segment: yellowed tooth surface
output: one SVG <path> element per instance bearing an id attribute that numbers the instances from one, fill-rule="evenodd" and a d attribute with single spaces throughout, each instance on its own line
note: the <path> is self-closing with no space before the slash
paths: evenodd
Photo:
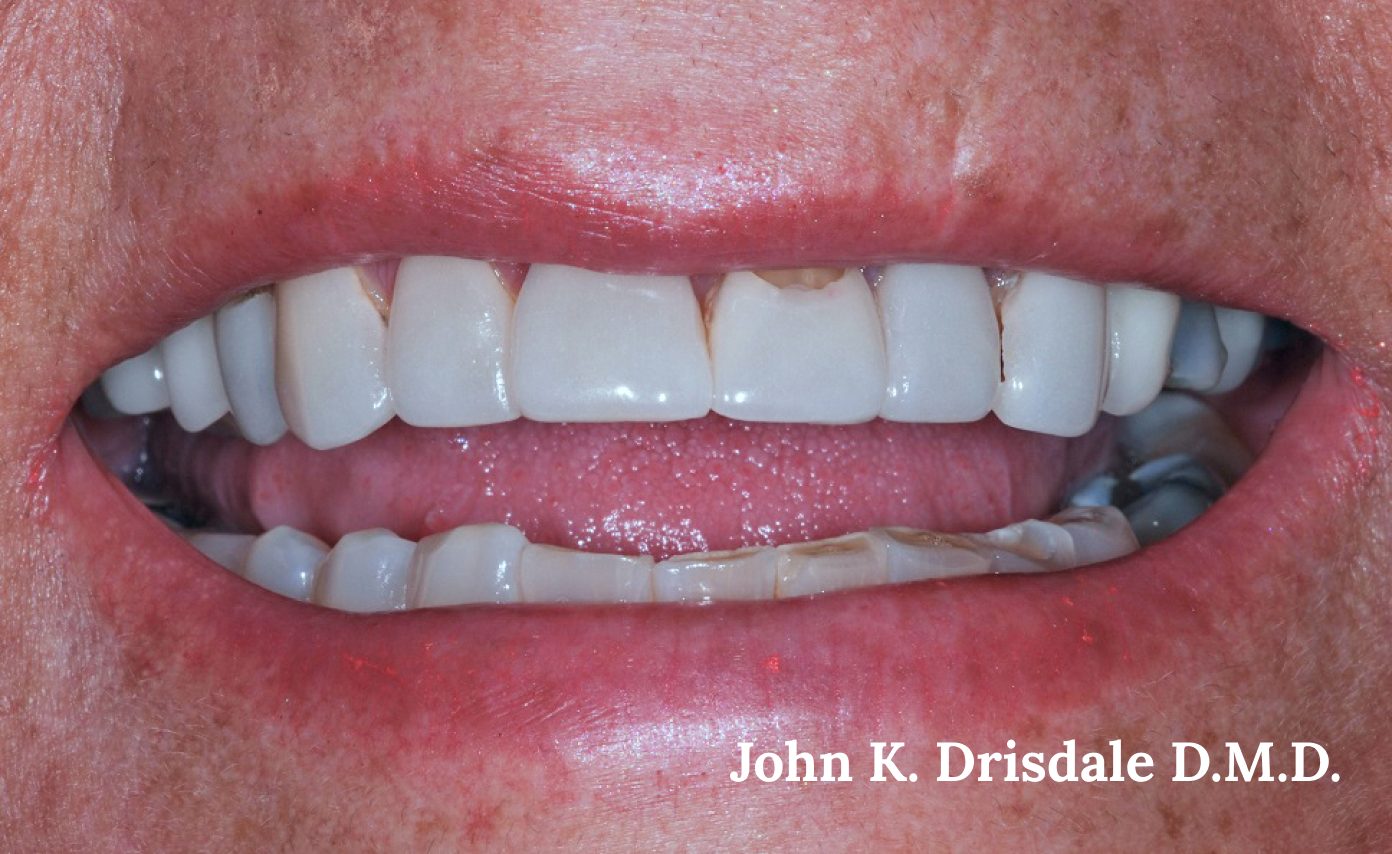
<path id="1" fill-rule="evenodd" d="M 546 545 L 528 544 L 522 551 L 519 573 L 522 598 L 527 603 L 652 602 L 652 571 L 655 561 L 649 556 L 626 556 L 580 552 Z"/>
<path id="2" fill-rule="evenodd" d="M 774 595 L 778 554 L 774 548 L 762 547 L 732 551 L 687 554 L 659 562 L 654 569 L 654 593 L 657 601 L 707 602 L 711 601 L 772 599 Z"/>
<path id="3" fill-rule="evenodd" d="M 982 555 L 973 543 L 960 537 L 901 527 L 874 528 L 869 534 L 885 548 L 889 583 L 896 583 L 985 574 L 991 570 L 990 559 Z"/>
<path id="4" fill-rule="evenodd" d="M 889 583 L 889 576 L 884 545 L 867 534 L 859 533 L 828 540 L 779 546 L 777 550 L 779 557 L 777 568 L 776 594 L 779 599 Z"/>
<path id="5" fill-rule="evenodd" d="M 461 527 L 425 538 L 417 546 L 409 567 L 408 604 L 411 608 L 438 607 L 477 603 L 507 603 L 520 601 L 518 569 L 526 539 L 518 529 L 502 524 L 481 524 Z"/>

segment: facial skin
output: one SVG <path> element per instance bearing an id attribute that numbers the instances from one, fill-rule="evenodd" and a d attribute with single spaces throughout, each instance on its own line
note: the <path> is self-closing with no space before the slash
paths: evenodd
<path id="1" fill-rule="evenodd" d="M 458 2 L 199 4 L 20 1 L 0 10 L 0 314 L 0 834 L 9 850 L 782 850 L 800 839 L 817 850 L 1383 850 L 1389 844 L 1392 668 L 1388 433 L 1392 327 L 1391 8 L 1229 0 L 1166 4 L 980 3 Z M 689 273 L 749 266 L 926 258 L 1056 269 L 1100 281 L 1134 280 L 1292 320 L 1330 345 L 1301 404 L 1256 470 L 1151 572 L 1135 561 L 1086 576 L 854 595 L 759 609 L 432 613 L 374 623 L 268 601 L 156 540 L 171 538 L 99 490 L 63 419 L 99 372 L 248 286 L 365 257 L 426 253 Z M 1328 748 L 1339 783 L 972 784 L 868 782 L 870 741 L 907 741 L 902 764 L 930 778 L 938 739 L 1001 751 L 1007 738 L 1049 753 L 1071 738 L 1092 750 L 1117 737 L 1164 760 L 1171 742 L 1317 741 Z M 729 783 L 741 739 L 775 750 L 786 739 L 855 754 L 855 784 Z M 1088 647 L 1060 638 L 1090 628 Z"/>

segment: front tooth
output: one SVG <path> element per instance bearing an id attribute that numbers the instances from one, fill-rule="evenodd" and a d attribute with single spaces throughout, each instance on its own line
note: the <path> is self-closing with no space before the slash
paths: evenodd
<path id="1" fill-rule="evenodd" d="M 530 603 L 652 602 L 652 573 L 654 562 L 651 556 L 628 556 L 581 552 L 546 545 L 528 544 L 522 551 L 519 568 L 522 601 Z"/>
<path id="2" fill-rule="evenodd" d="M 991 570 L 990 560 L 981 554 L 970 541 L 961 537 L 902 527 L 874 528 L 869 534 L 879 541 L 885 549 L 889 583 L 897 583 L 986 574 Z"/>
<path id="3" fill-rule="evenodd" d="M 1260 355 L 1265 329 L 1265 317 L 1258 313 L 1223 307 L 1215 307 L 1214 315 L 1226 354 L 1226 359 L 1221 376 L 1209 393 L 1220 394 L 1234 390 L 1244 382 L 1255 366 Z"/>
<path id="4" fill-rule="evenodd" d="M 1058 526 L 1068 533 L 1073 543 L 1076 566 L 1083 566 L 1102 562 L 1122 557 L 1137 551 L 1140 547 L 1133 529 L 1122 512 L 1113 506 L 1099 506 L 1066 510 L 1052 517 L 1049 522 Z"/>
<path id="5" fill-rule="evenodd" d="M 192 532 L 184 535 L 186 540 L 206 557 L 228 570 L 239 575 L 244 574 L 247 559 L 256 538 L 252 535 L 215 532 Z"/>
<path id="6" fill-rule="evenodd" d="M 669 421 L 703 417 L 710 409 L 711 379 L 705 332 L 690 280 L 685 277 L 605 274 L 556 265 L 532 265 L 520 291 L 514 317 L 513 377 L 520 411 L 529 419 L 548 421 Z"/>
<path id="7" fill-rule="evenodd" d="M 1213 306 L 1184 300 L 1176 327 L 1171 358 L 1170 375 L 1166 384 L 1168 388 L 1200 391 L 1208 391 L 1216 385 L 1223 374 L 1226 355 Z"/>
<path id="8" fill-rule="evenodd" d="M 868 534 L 858 533 L 828 540 L 779 546 L 777 550 L 779 557 L 777 569 L 776 596 L 782 598 L 822 593 L 851 588 L 879 585 L 889 581 L 886 551 L 882 544 Z"/>
<path id="9" fill-rule="evenodd" d="M 1095 424 L 1100 404 L 1106 353 L 1106 291 L 1099 287 L 1053 275 L 1026 272 L 1005 297 L 1001 308 L 1003 378 L 994 407 L 999 420 L 1016 428 L 1066 437 L 1083 435 Z"/>
<path id="10" fill-rule="evenodd" d="M 168 336 L 160 345 L 174 418 L 187 432 L 200 432 L 229 412 L 229 404 L 219 365 L 212 316 L 205 316 Z"/>
<path id="11" fill-rule="evenodd" d="M 317 604 L 342 611 L 362 613 L 402 610 L 406 605 L 407 571 L 416 544 L 383 529 L 371 529 L 351 533 L 341 538 L 321 564 L 313 598 Z"/>
<path id="12" fill-rule="evenodd" d="M 119 363 L 103 373 L 100 379 L 100 385 L 107 398 L 116 410 L 127 415 L 141 415 L 155 412 L 170 406 L 170 399 L 162 356 L 158 345 L 150 350 Z"/>
<path id="13" fill-rule="evenodd" d="M 406 423 L 423 427 L 450 427 L 497 423 L 515 419 L 520 415 L 506 375 L 514 303 L 489 264 L 477 260 L 423 256 L 404 258 L 397 272 L 388 328 L 388 382 L 397 414 Z"/>
<path id="14" fill-rule="evenodd" d="M 214 324 L 218 359 L 232 414 L 242 435 L 255 444 L 268 445 L 278 441 L 286 432 L 287 426 L 276 395 L 276 299 L 269 290 L 263 290 L 224 306 L 216 312 Z"/>
<path id="15" fill-rule="evenodd" d="M 281 283 L 277 288 L 277 391 L 282 410 L 291 430 L 306 444 L 320 451 L 341 446 L 365 437 L 390 420 L 394 412 L 385 376 L 386 326 L 356 269 L 346 266 Z"/>
<path id="16" fill-rule="evenodd" d="M 849 269 L 839 278 L 821 288 L 780 287 L 751 272 L 731 273 L 717 288 L 711 310 L 710 343 L 715 386 L 713 409 L 722 415 L 739 420 L 832 423 L 857 423 L 874 419 L 883 403 L 886 385 L 885 350 L 878 313 L 871 290 L 860 270 Z"/>
<path id="17" fill-rule="evenodd" d="M 1108 380 L 1101 409 L 1110 414 L 1124 416 L 1140 411 L 1161 392 L 1169 372 L 1170 355 L 1182 300 L 1178 296 L 1129 285 L 1110 285 L 1107 289 L 1107 334 L 1109 354 Z"/>
<path id="18" fill-rule="evenodd" d="M 673 602 L 703 602 L 733 600 L 761 600 L 774 598 L 778 553 L 774 548 L 759 547 L 732 551 L 686 554 L 660 562 L 654 569 L 654 591 L 656 601 Z"/>
<path id="19" fill-rule="evenodd" d="M 410 608 L 444 607 L 476 603 L 510 603 L 520 601 L 518 567 L 526 539 L 518 529 L 502 524 L 480 524 L 461 527 L 425 538 L 417 545 L 409 566 L 407 601 Z"/>
<path id="20" fill-rule="evenodd" d="M 314 586 L 318 565 L 328 552 L 328 547 L 315 537 L 286 526 L 280 526 L 257 537 L 247 555 L 244 575 L 250 581 L 264 588 L 299 601 L 309 601 Z"/>
<path id="21" fill-rule="evenodd" d="M 880 414 L 888 420 L 919 422 L 973 422 L 986 416 L 991 410 L 1000 380 L 1000 343 L 998 322 L 986 279 L 980 267 L 928 264 L 898 264 L 887 267 L 875 295 L 884 331 L 888 378 L 886 394 Z"/>

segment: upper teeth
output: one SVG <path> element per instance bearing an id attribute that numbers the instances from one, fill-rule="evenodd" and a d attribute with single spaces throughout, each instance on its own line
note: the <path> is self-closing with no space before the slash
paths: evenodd
<path id="1" fill-rule="evenodd" d="M 198 431 L 230 412 L 246 439 L 263 444 L 277 441 L 286 427 L 309 446 L 326 450 L 363 438 L 395 416 L 416 426 L 467 426 L 524 417 L 544 421 L 660 421 L 699 417 L 712 410 L 735 419 L 848 423 L 880 418 L 902 421 L 971 421 L 993 411 L 1010 426 L 1068 437 L 1088 431 L 1099 413 L 1133 414 L 1154 399 L 1165 382 L 1206 392 L 1231 390 L 1251 371 L 1259 352 L 1264 320 L 1258 314 L 1185 303 L 1176 297 L 1130 286 L 1101 287 L 1042 273 L 1025 273 L 996 296 L 979 268 L 921 264 L 890 265 L 875 287 L 857 269 L 730 274 L 711 292 L 704 317 L 689 281 L 683 277 L 605 274 L 552 265 L 533 265 L 515 301 L 487 263 L 452 258 L 412 257 L 401 263 L 389 312 L 359 268 L 340 268 L 280 283 L 273 291 L 233 302 L 102 375 L 102 388 L 117 411 L 138 415 L 170 406 L 182 427 Z"/>

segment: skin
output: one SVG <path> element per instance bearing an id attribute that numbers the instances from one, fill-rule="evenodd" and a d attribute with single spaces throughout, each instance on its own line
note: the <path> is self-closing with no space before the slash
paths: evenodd
<path id="1" fill-rule="evenodd" d="M 171 3 L 20 2 L 0 13 L 0 244 L 5 272 L 0 319 L 0 721 L 0 834 L 11 850 L 676 850 L 781 849 L 809 837 L 823 850 L 1385 850 L 1390 835 L 1387 698 L 1392 681 L 1388 419 L 1392 373 L 1392 211 L 1387 150 L 1392 144 L 1392 16 L 1379 4 L 1196 2 L 1151 7 L 1030 4 L 818 4 L 398 2 L 370 8 L 295 0 L 222 9 Z M 97 518 L 110 510 L 65 488 L 74 451 L 59 438 L 68 409 L 99 372 L 246 286 L 363 256 L 440 249 L 453 254 L 693 272 L 741 266 L 924 257 L 1077 271 L 1102 280 L 1134 279 L 1292 319 L 1328 342 L 1329 429 L 1273 446 L 1308 477 L 1297 499 L 1264 516 L 1260 487 L 1234 496 L 1184 555 L 1223 562 L 1244 595 L 1194 579 L 1195 608 L 1148 620 L 1139 604 L 1119 609 L 1131 643 L 1169 647 L 1132 666 L 1074 670 L 1061 681 L 1040 661 L 1015 695 L 979 674 L 980 715 L 964 674 L 918 658 L 901 694 L 888 682 L 902 651 L 870 644 L 844 653 L 885 665 L 848 687 L 842 708 L 794 674 L 781 728 L 759 706 L 700 702 L 728 685 L 673 654 L 663 678 L 689 678 L 699 726 L 665 725 L 585 703 L 597 695 L 539 686 L 540 716 L 512 697 L 497 717 L 424 746 L 353 729 L 380 707 L 426 715 L 437 698 L 408 693 L 373 706 L 345 688 L 279 728 L 264 725 L 268 692 L 202 679 L 214 643 L 133 619 L 107 579 L 138 577 L 144 558 Z M 791 736 L 830 750 L 903 736 L 924 768 L 939 737 L 998 749 L 1007 736 L 1051 752 L 1069 737 L 1096 747 L 1117 736 L 1163 756 L 1170 741 L 1320 741 L 1344 778 L 1340 784 L 961 785 L 729 786 L 735 738 L 711 737 L 747 725 L 770 747 Z M 632 617 L 654 650 L 676 650 L 689 615 Z M 398 208 L 435 210 L 442 224 L 396 233 L 361 222 L 391 219 Z M 332 615 L 313 615 L 287 634 L 294 655 L 314 661 L 314 630 L 333 631 Z M 538 760 L 489 740 L 502 723 L 552 751 Z M 764 636 L 736 611 L 726 655 L 748 654 Z M 932 601 L 944 634 L 967 631 L 948 593 Z M 84 549 L 72 532 L 86 523 L 109 550 Z M 764 631 L 819 611 L 794 603 Z M 856 705 L 853 686 L 885 700 L 873 711 Z M 1047 580 L 1008 597 L 1060 591 Z M 960 684 L 939 698 L 928 690 L 936 679 Z M 846 245 L 823 239 L 845 221 Z M 891 611 L 906 626 L 922 611 Z"/>

